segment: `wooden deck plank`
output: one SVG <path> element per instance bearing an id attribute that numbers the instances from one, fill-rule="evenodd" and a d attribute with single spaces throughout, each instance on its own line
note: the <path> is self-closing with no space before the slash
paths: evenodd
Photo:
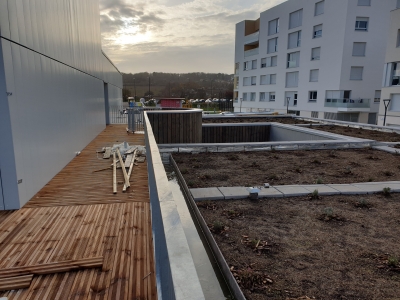
<path id="1" fill-rule="evenodd" d="M 60 172 L 19 211 L 0 214 L 0 266 L 23 266 L 56 262 L 69 258 L 88 258 L 103 256 L 103 268 L 34 276 L 29 288 L 10 291 L 0 292 L 0 296 L 7 296 L 9 300 L 16 299 L 157 299 L 157 295 L 151 227 L 151 220 L 148 186 L 147 163 L 138 163 L 130 179 L 131 186 L 126 193 L 112 194 L 110 182 L 112 169 L 94 173 L 92 171 L 110 167 L 110 160 L 105 160 L 95 152 L 103 147 L 126 141 L 131 145 L 144 145 L 144 135 L 136 134 L 127 134 L 124 125 L 120 126 L 109 126 Z M 117 172 L 118 189 L 122 189 L 124 179 L 122 172 Z M 144 278 L 148 273 L 152 275 Z"/>

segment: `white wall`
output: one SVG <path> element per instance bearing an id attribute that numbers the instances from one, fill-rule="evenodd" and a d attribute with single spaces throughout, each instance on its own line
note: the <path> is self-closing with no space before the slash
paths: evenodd
<path id="1" fill-rule="evenodd" d="M 4 97 L 3 92 L 0 98 L 0 152 L 0 165 L 5 206 L 6 209 L 16 209 L 21 207 L 73 158 L 76 152 L 81 150 L 105 128 L 104 81 L 109 82 L 108 89 L 110 103 L 116 104 L 122 102 L 122 76 L 101 51 L 99 21 L 99 8 L 97 0 L 76 1 L 78 0 L 14 1 L 0 2 L 0 21 L 1 45 L 0 60 L 4 65 L 3 71 L 0 63 L 0 86 L 13 95 Z M 18 179 L 23 181 L 17 184 Z"/>

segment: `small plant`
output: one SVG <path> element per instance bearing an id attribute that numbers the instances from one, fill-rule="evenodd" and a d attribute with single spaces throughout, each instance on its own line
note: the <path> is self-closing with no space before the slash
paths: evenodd
<path id="1" fill-rule="evenodd" d="M 345 171 L 344 169 L 344 174 L 353 174 L 353 172 L 351 168 L 352 167 L 347 166 L 349 167 L 346 167 Z"/>
<path id="2" fill-rule="evenodd" d="M 315 158 L 312 162 L 312 163 L 317 164 L 322 164 L 322 162 L 316 159 Z"/>
<path id="3" fill-rule="evenodd" d="M 188 174 L 189 173 L 188 169 L 184 168 L 186 169 L 182 169 L 181 172 L 181 174 Z"/>
<path id="4" fill-rule="evenodd" d="M 369 177 L 368 180 L 368 182 L 371 182 L 375 180 L 371 177 Z"/>
<path id="5" fill-rule="evenodd" d="M 323 180 L 321 178 L 317 178 L 316 183 L 317 184 L 323 184 Z"/>
<path id="6" fill-rule="evenodd" d="M 208 180 L 212 178 L 211 177 L 209 174 L 204 174 L 200 176 L 200 179 L 204 180 Z"/>
<path id="7" fill-rule="evenodd" d="M 302 173 L 302 170 L 301 169 L 297 167 L 295 170 L 297 173 Z"/>
<path id="8" fill-rule="evenodd" d="M 399 156 L 400 154 L 400 152 L 396 150 L 395 151 L 394 155 Z"/>
<path id="9" fill-rule="evenodd" d="M 392 256 L 388 258 L 388 262 L 387 263 L 389 267 L 397 267 L 397 266 L 399 263 L 399 259 L 397 257 L 393 256 Z"/>
<path id="10" fill-rule="evenodd" d="M 327 208 L 324 208 L 324 212 L 323 214 L 328 217 L 331 218 L 333 217 L 333 208 L 329 207 L 325 207 Z"/>
<path id="11" fill-rule="evenodd" d="M 383 172 L 384 175 L 389 177 L 394 175 L 394 173 L 388 170 L 387 170 Z"/>
<path id="12" fill-rule="evenodd" d="M 337 157 L 336 152 L 335 150 L 331 150 L 329 156 L 329 157 L 336 158 Z"/>
<path id="13" fill-rule="evenodd" d="M 382 191 L 382 192 L 385 197 L 389 197 L 390 196 L 391 188 L 389 187 L 384 187 Z"/>
<path id="14" fill-rule="evenodd" d="M 277 175 L 273 174 L 269 176 L 269 179 L 272 180 L 279 180 L 279 177 Z"/>
<path id="15" fill-rule="evenodd" d="M 218 221 L 215 221 L 212 226 L 212 231 L 217 234 L 219 234 L 224 231 L 225 227 L 224 224 Z"/>
<path id="16" fill-rule="evenodd" d="M 313 200 L 315 200 L 319 199 L 319 193 L 317 189 L 316 189 L 310 194 L 310 198 Z"/>
<path id="17" fill-rule="evenodd" d="M 189 180 L 188 182 L 187 180 L 187 183 L 188 187 L 193 188 L 191 187 L 195 187 L 195 183 L 194 182 Z"/>
<path id="18" fill-rule="evenodd" d="M 369 200 L 364 199 L 360 199 L 356 202 L 355 206 L 359 208 L 369 208 L 370 206 L 369 202 L 367 201 Z"/>
<path id="19" fill-rule="evenodd" d="M 276 152 L 276 149 L 272 147 L 271 148 L 271 152 L 274 153 Z"/>
<path id="20" fill-rule="evenodd" d="M 200 165 L 199 164 L 195 164 L 191 167 L 196 169 L 200 168 Z"/>
<path id="21" fill-rule="evenodd" d="M 254 168 L 259 167 L 259 164 L 255 161 L 253 161 L 250 166 Z"/>

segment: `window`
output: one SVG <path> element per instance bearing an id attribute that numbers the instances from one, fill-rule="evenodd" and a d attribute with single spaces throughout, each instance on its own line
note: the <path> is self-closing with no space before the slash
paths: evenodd
<path id="1" fill-rule="evenodd" d="M 257 60 L 252 60 L 252 69 L 257 69 Z"/>
<path id="2" fill-rule="evenodd" d="M 400 47 L 400 30 L 399 28 L 397 35 L 397 47 Z"/>
<path id="3" fill-rule="evenodd" d="M 400 0 L 397 0 L 397 3 L 396 8 L 400 8 Z"/>
<path id="4" fill-rule="evenodd" d="M 277 48 L 278 38 L 268 39 L 268 44 L 267 53 L 272 53 L 277 52 Z"/>
<path id="5" fill-rule="evenodd" d="M 251 79 L 251 85 L 256 85 L 256 81 L 257 77 L 256 76 L 252 76 Z"/>
<path id="6" fill-rule="evenodd" d="M 315 16 L 320 15 L 324 13 L 324 1 L 319 1 L 321 2 L 317 2 L 315 5 Z"/>
<path id="7" fill-rule="evenodd" d="M 290 33 L 288 36 L 288 49 L 296 48 L 301 46 L 301 31 L 297 31 L 297 32 Z"/>
<path id="8" fill-rule="evenodd" d="M 269 21 L 268 28 L 268 35 L 272 35 L 278 33 L 279 31 L 279 19 L 274 19 L 276 20 Z"/>
<path id="9" fill-rule="evenodd" d="M 381 94 L 381 90 L 375 90 L 374 102 L 377 103 L 375 102 L 380 102 Z"/>
<path id="10" fill-rule="evenodd" d="M 303 10 L 301 9 L 297 11 L 291 13 L 289 17 L 289 29 L 295 28 L 301 26 L 302 24 L 302 14 Z"/>
<path id="11" fill-rule="evenodd" d="M 309 102 L 316 102 L 317 100 L 317 91 L 310 91 L 309 94 Z"/>
<path id="12" fill-rule="evenodd" d="M 363 67 L 351 67 L 350 80 L 362 80 L 363 71 Z"/>
<path id="13" fill-rule="evenodd" d="M 235 63 L 235 74 L 238 74 L 239 72 L 239 63 Z"/>
<path id="14" fill-rule="evenodd" d="M 260 78 L 260 84 L 263 85 L 267 85 L 276 84 L 276 74 L 270 74 L 266 75 L 261 75 Z"/>
<path id="15" fill-rule="evenodd" d="M 365 56 L 366 47 L 366 43 L 364 42 L 354 42 L 353 45 L 353 50 L 352 55 L 355 56 Z"/>
<path id="16" fill-rule="evenodd" d="M 250 84 L 250 77 L 244 77 L 243 80 L 243 86 L 249 86 Z"/>
<path id="17" fill-rule="evenodd" d="M 313 31 L 313 38 L 317 38 L 322 37 L 322 24 L 314 26 Z"/>
<path id="18" fill-rule="evenodd" d="M 250 95 L 250 101 L 255 101 L 256 99 L 256 93 L 255 92 L 251 92 Z"/>
<path id="19" fill-rule="evenodd" d="M 300 52 L 295 52 L 291 53 L 288 53 L 287 56 L 287 68 L 294 68 L 299 67 L 299 64 Z"/>
<path id="20" fill-rule="evenodd" d="M 287 73 L 286 74 L 286 86 L 287 88 L 292 87 L 297 87 L 298 85 L 298 76 L 299 72 L 289 72 Z"/>
<path id="21" fill-rule="evenodd" d="M 317 48 L 312 48 L 311 53 L 311 60 L 320 60 L 320 52 L 321 48 L 319 47 L 315 47 Z"/>
<path id="22" fill-rule="evenodd" d="M 355 29 L 357 31 L 367 31 L 368 29 L 368 24 L 369 18 L 367 17 L 358 17 L 356 18 Z"/>
<path id="23" fill-rule="evenodd" d="M 318 118 L 319 114 L 319 112 L 317 111 L 312 111 L 311 114 L 311 118 Z"/>
<path id="24" fill-rule="evenodd" d="M 294 96 L 293 106 L 297 106 L 298 100 L 297 95 L 299 94 L 295 93 Z"/>
<path id="25" fill-rule="evenodd" d="M 246 62 L 244 62 L 244 70 L 249 70 L 250 66 L 248 61 Z"/>
<path id="26" fill-rule="evenodd" d="M 270 92 L 269 95 L 269 101 L 275 101 L 275 92 Z"/>
<path id="27" fill-rule="evenodd" d="M 310 70 L 310 82 L 318 82 L 319 72 L 319 70 L 317 69 L 312 69 L 314 70 Z"/>
<path id="28" fill-rule="evenodd" d="M 356 5 L 361 6 L 370 6 L 371 4 L 371 0 L 358 0 L 358 4 Z"/>
<path id="29" fill-rule="evenodd" d="M 243 93 L 242 96 L 243 101 L 247 101 L 247 93 Z"/>
<path id="30" fill-rule="evenodd" d="M 265 92 L 260 92 L 259 100 L 260 102 L 265 101 L 266 101 L 265 96 Z"/>
<path id="31" fill-rule="evenodd" d="M 277 66 L 277 56 L 270 56 L 272 57 L 268 57 L 267 60 L 267 67 L 272 67 Z"/>
<path id="32" fill-rule="evenodd" d="M 265 68 L 267 65 L 267 59 L 266 58 L 262 58 L 261 61 L 261 68 Z"/>
<path id="33" fill-rule="evenodd" d="M 400 85 L 400 63 L 393 63 L 393 70 L 392 83 L 391 85 L 393 86 Z"/>

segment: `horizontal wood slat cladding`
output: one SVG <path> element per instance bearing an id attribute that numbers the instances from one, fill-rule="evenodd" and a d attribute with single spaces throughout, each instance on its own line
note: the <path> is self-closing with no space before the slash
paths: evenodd
<path id="1" fill-rule="evenodd" d="M 202 126 L 202 143 L 233 143 L 256 142 L 265 142 L 269 141 L 270 135 L 270 126 L 261 125 L 253 126 L 242 126 L 244 125 L 236 126 L 233 125 L 229 126 L 215 126 Z"/>
<path id="2" fill-rule="evenodd" d="M 147 113 L 153 132 L 155 139 L 158 144 L 192 143 L 202 143 L 202 111 L 191 111 L 189 110 L 184 112 L 170 111 L 147 111 Z"/>

